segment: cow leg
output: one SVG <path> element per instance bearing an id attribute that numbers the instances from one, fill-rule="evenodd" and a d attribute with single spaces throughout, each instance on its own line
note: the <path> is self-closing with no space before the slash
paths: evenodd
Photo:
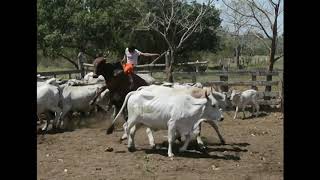
<path id="1" fill-rule="evenodd" d="M 116 106 L 113 107 L 114 110 L 112 115 L 111 116 L 112 121 L 116 116 L 120 109 Z M 113 124 L 106 130 L 106 134 L 111 134 L 113 132 L 114 128 L 114 124 Z"/>
<path id="2" fill-rule="evenodd" d="M 42 128 L 41 130 L 43 131 L 47 131 L 48 126 L 50 122 L 50 119 L 48 115 L 46 115 L 47 119 L 46 118 L 45 124 Z M 42 118 L 40 121 L 43 122 Z M 40 119 L 39 116 L 38 118 Z M 46 114 L 47 114 L 47 113 L 46 112 Z"/>
<path id="3" fill-rule="evenodd" d="M 85 122 L 86 113 L 84 112 L 80 112 L 80 115 L 78 123 L 77 122 L 77 127 L 80 127 L 81 125 L 81 123 L 84 124 L 81 122 Z"/>
<path id="4" fill-rule="evenodd" d="M 224 139 L 220 133 L 218 128 L 218 124 L 217 126 L 216 122 L 212 121 L 208 121 L 210 125 L 214 128 L 220 140 L 221 144 L 225 144 L 225 140 Z"/>
<path id="5" fill-rule="evenodd" d="M 173 123 L 172 124 L 171 120 L 169 120 L 168 125 L 168 157 L 172 158 L 175 155 L 172 152 L 172 146 L 175 139 L 175 132 L 176 130 Z"/>
<path id="6" fill-rule="evenodd" d="M 259 113 L 259 105 L 256 101 L 254 104 L 256 111 L 256 117 L 258 117 Z"/>
<path id="7" fill-rule="evenodd" d="M 52 107 L 50 110 L 54 112 L 55 112 L 55 119 L 53 123 L 53 128 L 55 124 L 58 125 L 59 125 L 59 121 L 61 121 L 62 110 L 58 107 Z M 58 127 L 60 126 L 55 126 Z"/>
<path id="8" fill-rule="evenodd" d="M 235 114 L 233 118 L 234 119 L 236 119 L 239 107 L 237 105 L 236 108 Z"/>
<path id="9" fill-rule="evenodd" d="M 128 114 L 126 106 L 123 110 L 122 114 L 125 121 L 124 125 L 122 126 L 125 126 L 128 119 Z M 125 130 L 125 127 L 124 129 L 124 133 L 120 140 L 122 141 L 123 140 L 127 138 L 127 134 Z"/>
<path id="10" fill-rule="evenodd" d="M 135 123 L 134 121 L 130 121 L 132 122 L 127 123 L 126 129 L 128 138 L 128 150 L 129 152 L 133 152 L 135 149 L 134 138 L 136 130 L 140 128 L 141 126 L 141 124 L 139 123 Z"/>
<path id="11" fill-rule="evenodd" d="M 243 118 L 243 119 L 247 118 L 245 116 L 245 109 L 246 105 L 245 104 L 242 108 Z"/>
<path id="12" fill-rule="evenodd" d="M 185 140 L 184 144 L 179 150 L 179 152 L 183 152 L 187 150 L 188 145 L 191 139 L 190 134 L 186 134 L 188 135 L 185 135 Z"/>
<path id="13" fill-rule="evenodd" d="M 180 142 L 182 142 L 181 136 L 179 132 L 176 132 L 175 135 L 175 139 L 176 139 Z"/>
<path id="14" fill-rule="evenodd" d="M 118 106 L 113 106 L 113 113 L 111 118 L 114 119 L 119 111 L 120 110 L 116 107 Z"/>
<path id="15" fill-rule="evenodd" d="M 127 139 L 127 133 L 126 129 L 127 123 L 126 121 L 123 125 L 124 132 L 123 136 L 120 138 L 120 141 L 122 141 L 126 139 Z"/>
<path id="16" fill-rule="evenodd" d="M 153 149 L 155 149 L 156 146 L 154 140 L 153 134 L 151 129 L 149 128 L 147 128 L 146 131 L 149 141 L 150 147 Z"/>
<path id="17" fill-rule="evenodd" d="M 65 116 L 67 115 L 71 108 L 71 106 L 65 105 L 63 108 L 62 113 L 61 113 L 59 121 L 61 122 L 57 122 L 57 126 L 58 128 L 60 124 L 62 126 L 67 123 L 63 122 L 65 121 Z"/>
<path id="18" fill-rule="evenodd" d="M 204 144 L 201 138 L 201 134 L 200 136 L 201 130 L 201 122 L 198 127 L 194 130 L 194 134 L 196 135 L 197 144 L 198 144 L 201 151 L 205 151 L 207 148 Z"/>
<path id="19" fill-rule="evenodd" d="M 122 110 L 124 120 L 127 122 L 128 118 L 128 114 L 127 107 L 124 107 L 123 112 Z M 119 111 L 120 109 L 122 107 L 119 107 Z"/>

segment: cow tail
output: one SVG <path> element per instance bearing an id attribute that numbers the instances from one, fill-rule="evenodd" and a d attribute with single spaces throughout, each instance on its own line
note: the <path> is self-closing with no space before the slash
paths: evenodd
<path id="1" fill-rule="evenodd" d="M 118 118 L 122 112 L 127 103 L 127 102 L 129 98 L 135 91 L 130 91 L 132 92 L 129 92 L 126 96 L 122 106 L 118 113 L 112 122 L 112 123 L 108 129 L 107 130 L 107 134 L 111 134 L 113 132 L 114 128 L 114 124 L 115 122 Z"/>

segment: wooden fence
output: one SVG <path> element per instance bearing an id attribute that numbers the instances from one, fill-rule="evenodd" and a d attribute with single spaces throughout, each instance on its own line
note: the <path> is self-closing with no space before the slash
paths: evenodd
<path id="1" fill-rule="evenodd" d="M 198 71 L 192 72 L 173 72 L 173 76 L 186 76 L 192 79 L 192 82 L 197 82 L 197 79 L 202 76 L 212 76 L 219 77 L 219 81 L 213 81 L 209 80 L 201 83 L 205 86 L 218 86 L 223 91 L 227 92 L 230 87 L 235 86 L 248 86 L 254 89 L 257 89 L 257 86 L 278 86 L 278 91 L 264 92 L 259 91 L 259 96 L 261 99 L 259 100 L 260 104 L 271 105 L 276 105 L 281 104 L 281 100 L 283 89 L 282 81 L 276 80 L 271 81 L 261 80 L 257 80 L 257 76 L 268 76 L 268 75 L 281 77 L 283 71 L 278 71 L 268 72 L 265 70 L 248 70 L 226 71 L 218 71 L 206 72 L 202 72 Z M 57 75 L 61 75 L 68 74 L 70 79 L 72 74 L 86 74 L 89 72 L 93 71 L 93 64 L 83 63 L 82 66 L 82 70 L 53 71 L 49 72 L 39 72 L 37 73 L 43 76 L 51 76 L 56 77 Z M 159 68 L 155 69 L 155 67 L 166 67 L 166 64 L 148 64 L 146 65 L 137 65 L 137 73 L 148 73 L 152 76 L 156 72 L 161 72 L 165 74 L 167 72 L 164 70 Z M 238 80 L 230 80 L 229 76 L 234 76 L 238 77 L 243 76 L 251 77 L 251 80 L 247 80 L 245 81 L 237 79 Z M 191 65 L 196 66 L 196 70 L 201 65 L 205 64 L 206 62 L 190 62 L 186 65 Z M 265 100 L 264 101 L 265 97 L 270 97 L 270 100 Z M 180 64 L 182 66 L 186 64 Z M 138 70 L 143 69 L 145 70 Z"/>
<path id="2" fill-rule="evenodd" d="M 65 70 L 61 71 L 46 71 L 36 73 L 39 74 L 42 76 L 55 77 L 56 79 L 57 75 L 68 75 L 68 76 L 70 80 L 72 78 L 72 74 L 79 74 L 79 78 L 80 76 L 80 74 L 84 71 L 80 70 Z"/>

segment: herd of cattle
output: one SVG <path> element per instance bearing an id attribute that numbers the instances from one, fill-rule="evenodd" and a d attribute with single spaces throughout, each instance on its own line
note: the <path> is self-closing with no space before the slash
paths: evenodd
<path id="1" fill-rule="evenodd" d="M 109 111 L 112 107 L 114 109 L 112 125 L 107 129 L 107 135 L 113 132 L 115 122 L 122 113 L 126 121 L 123 126 L 124 133 L 121 139 L 128 139 L 128 150 L 131 151 L 135 150 L 134 139 L 135 132 L 141 127 L 146 126 L 146 132 L 151 147 L 155 148 L 154 138 L 152 132 L 158 130 L 168 130 L 168 156 L 173 158 L 172 147 L 172 143 L 178 138 L 181 142 L 181 137 L 184 137 L 184 144 L 178 151 L 186 151 L 192 134 L 194 134 L 201 149 L 206 149 L 200 137 L 201 127 L 201 123 L 205 122 L 212 126 L 217 133 L 222 144 L 226 143 L 219 131 L 217 122 L 224 120 L 223 112 L 230 102 L 236 107 L 234 118 L 236 120 L 238 109 L 242 110 L 245 116 L 244 109 L 248 104 L 253 106 L 256 111 L 255 115 L 258 116 L 259 112 L 259 106 L 257 102 L 258 95 L 256 91 L 251 89 L 241 92 L 233 90 L 229 92 L 219 92 L 211 87 L 203 87 L 200 82 L 195 84 L 189 83 L 182 84 L 176 83 L 170 83 L 156 84 L 155 80 L 150 76 L 146 74 L 134 74 L 134 81 L 135 87 L 129 90 L 129 82 L 128 78 L 117 64 L 107 63 L 103 61 L 96 63 L 94 72 L 89 73 L 81 80 L 74 79 L 61 81 L 54 78 L 46 79 L 38 75 L 37 90 L 37 111 L 38 121 L 42 120 L 42 114 L 46 115 L 47 119 L 42 129 L 43 131 L 47 130 L 52 118 L 52 128 L 64 128 L 67 119 L 72 121 L 72 114 L 76 112 L 83 113 L 93 113 L 99 110 Z"/>

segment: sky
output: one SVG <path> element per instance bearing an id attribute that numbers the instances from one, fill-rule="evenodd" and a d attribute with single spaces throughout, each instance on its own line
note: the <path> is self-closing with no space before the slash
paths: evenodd
<path id="1" fill-rule="evenodd" d="M 281 35 L 283 32 L 283 16 L 284 12 L 282 12 L 278 18 L 279 29 L 278 31 L 279 33 L 277 34 Z M 225 6 L 221 0 L 214 0 L 214 4 L 217 9 L 224 10 L 222 9 L 226 7 Z M 224 18 L 222 14 L 221 19 L 222 17 L 222 24 L 221 22 L 222 27 L 227 27 L 229 24 L 224 21 L 223 20 Z M 197 2 L 202 3 L 208 1 L 206 0 L 196 0 Z M 282 0 L 281 5 L 283 10 L 283 0 Z M 257 0 L 260 1 L 267 1 L 265 0 Z"/>

